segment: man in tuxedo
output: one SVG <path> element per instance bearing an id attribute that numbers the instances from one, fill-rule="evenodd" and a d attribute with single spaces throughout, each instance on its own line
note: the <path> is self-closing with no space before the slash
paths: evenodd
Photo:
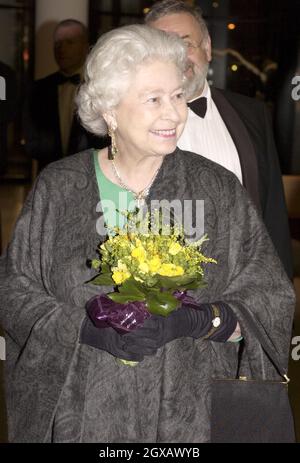
<path id="1" fill-rule="evenodd" d="M 58 23 L 54 33 L 54 53 L 59 71 L 35 82 L 29 100 L 26 105 L 24 117 L 25 147 L 32 158 L 37 160 L 41 169 L 45 165 L 62 157 L 92 147 L 99 148 L 105 145 L 105 141 L 89 133 L 81 126 L 76 114 L 74 100 L 77 88 L 83 76 L 83 67 L 89 48 L 87 28 L 80 22 L 71 18 Z"/>
<path id="2" fill-rule="evenodd" d="M 211 58 L 211 41 L 207 27 L 199 9 L 179 0 L 163 0 L 154 4 L 145 17 L 146 24 L 170 33 L 176 33 L 186 42 L 188 50 L 188 67 L 186 75 L 190 81 L 191 89 L 187 124 L 178 144 L 181 149 L 200 154 L 220 164 L 234 173 L 247 190 L 250 196 L 260 212 L 275 247 L 289 277 L 293 275 L 289 227 L 278 157 L 273 137 L 270 119 L 264 104 L 254 99 L 238 94 L 209 87 L 206 78 Z"/>

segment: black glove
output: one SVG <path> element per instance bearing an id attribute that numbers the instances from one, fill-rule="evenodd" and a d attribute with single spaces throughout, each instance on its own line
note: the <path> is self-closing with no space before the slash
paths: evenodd
<path id="1" fill-rule="evenodd" d="M 131 361 L 142 361 L 144 357 L 141 353 L 133 353 L 133 354 L 123 350 L 124 344 L 124 335 L 120 335 L 115 329 L 110 327 L 106 328 L 97 328 L 87 316 L 82 325 L 80 336 L 80 342 L 96 348 L 107 352 L 118 358 Z"/>
<path id="2" fill-rule="evenodd" d="M 130 333 L 123 336 L 124 345 L 123 346 L 124 350 L 133 354 L 154 355 L 158 348 L 175 339 L 182 337 L 200 338 L 208 334 L 212 328 L 212 321 L 214 316 L 211 304 L 201 304 L 198 309 L 191 308 L 186 306 L 179 308 L 166 317 L 153 315 L 145 321 L 142 327 Z M 232 310 L 227 304 L 221 303 L 216 303 L 220 312 L 221 324 L 208 339 L 213 341 L 224 342 L 229 338 L 235 329 L 237 320 Z"/>

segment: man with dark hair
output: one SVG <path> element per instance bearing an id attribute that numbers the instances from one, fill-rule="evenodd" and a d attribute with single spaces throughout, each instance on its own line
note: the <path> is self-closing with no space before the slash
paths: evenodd
<path id="1" fill-rule="evenodd" d="M 91 147 L 99 148 L 103 146 L 104 141 L 87 132 L 80 124 L 75 113 L 74 98 L 83 73 L 83 66 L 89 49 L 88 34 L 87 29 L 83 23 L 73 19 L 68 19 L 59 23 L 54 32 L 54 55 L 59 71 L 35 82 L 30 98 L 25 110 L 24 125 L 26 149 L 33 159 L 37 160 L 40 168 L 61 157 L 78 152 Z"/>
<path id="2" fill-rule="evenodd" d="M 190 80 L 189 111 L 187 123 L 178 144 L 181 149 L 197 153 L 218 163 L 235 174 L 247 190 L 252 200 L 260 211 L 274 245 L 289 277 L 293 276 L 290 238 L 287 213 L 278 158 L 268 112 L 264 104 L 254 99 L 238 94 L 209 87 L 206 78 L 211 57 L 211 42 L 208 30 L 200 9 L 180 0 L 162 0 L 154 4 L 146 16 L 145 21 L 148 25 L 180 36 L 187 43 L 188 57 L 188 65 L 186 76 Z"/>

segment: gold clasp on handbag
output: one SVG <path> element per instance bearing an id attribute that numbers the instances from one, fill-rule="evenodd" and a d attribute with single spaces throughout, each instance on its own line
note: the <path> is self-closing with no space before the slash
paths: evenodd
<path id="1" fill-rule="evenodd" d="M 282 384 L 284 384 L 288 385 L 289 381 L 290 383 L 290 379 L 285 373 L 283 376 L 285 379 L 285 381 L 282 381 Z M 238 380 L 239 379 L 241 381 L 248 381 L 248 378 L 245 376 L 239 376 Z"/>

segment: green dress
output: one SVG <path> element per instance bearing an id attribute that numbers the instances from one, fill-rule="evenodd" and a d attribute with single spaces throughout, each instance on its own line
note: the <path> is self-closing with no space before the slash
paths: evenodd
<path id="1" fill-rule="evenodd" d="M 126 221 L 126 217 L 122 212 L 135 210 L 136 203 L 132 192 L 125 189 L 110 181 L 104 174 L 98 162 L 98 151 L 95 150 L 93 154 L 94 158 L 94 163 L 97 182 L 99 193 L 99 200 L 101 196 L 102 207 L 105 223 L 107 228 L 108 234 L 112 234 L 112 228 L 118 226 L 119 228 L 123 228 Z"/>

